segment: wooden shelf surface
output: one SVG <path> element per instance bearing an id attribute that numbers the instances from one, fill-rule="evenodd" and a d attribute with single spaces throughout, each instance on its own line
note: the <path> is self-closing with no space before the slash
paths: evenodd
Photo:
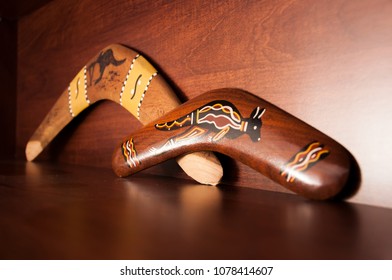
<path id="1" fill-rule="evenodd" d="M 199 185 L 187 180 L 153 176 L 143 173 L 124 179 L 115 177 L 110 169 L 46 163 L 3 162 L 0 166 L 0 259 L 7 259 L 388 259 L 392 258 L 392 244 L 389 239 L 392 234 L 392 210 L 383 208 L 343 202 L 313 202 L 294 195 L 224 185 L 217 187 Z"/>

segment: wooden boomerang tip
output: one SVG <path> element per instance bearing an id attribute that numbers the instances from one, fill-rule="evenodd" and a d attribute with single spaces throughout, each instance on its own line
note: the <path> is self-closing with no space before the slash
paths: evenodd
<path id="1" fill-rule="evenodd" d="M 63 128 L 84 110 L 94 103 L 100 100 L 109 100 L 119 104 L 128 111 L 143 124 L 147 124 L 179 106 L 180 102 L 175 93 L 152 64 L 147 61 L 144 57 L 133 50 L 117 44 L 113 44 L 104 49 L 87 63 L 72 80 L 27 143 L 25 153 L 28 161 L 34 160 Z M 223 171 L 218 159 L 210 152 L 191 154 L 181 157 L 180 165 L 186 173 L 198 182 L 214 185 L 220 181 Z"/>
<path id="2" fill-rule="evenodd" d="M 177 162 L 179 165 L 189 177 L 194 178 L 196 177 L 199 178 L 199 183 L 214 186 L 218 185 L 223 175 L 223 169 L 220 163 L 215 156 L 211 157 L 211 153 L 209 152 L 202 151 L 192 153 L 192 158 L 186 155 L 177 157 Z M 204 176 L 200 176 L 201 173 Z"/>
<path id="3" fill-rule="evenodd" d="M 32 140 L 34 141 L 29 141 L 26 146 L 25 154 L 28 161 L 33 161 L 43 150 L 43 148 L 41 142 Z"/>
<path id="4" fill-rule="evenodd" d="M 200 151 L 215 151 L 229 156 L 238 160 L 261 173 L 288 189 L 307 198 L 316 199 L 326 199 L 334 197 L 347 188 L 353 169 L 352 157 L 346 149 L 331 138 L 300 120 L 262 99 L 243 91 L 236 89 L 220 89 L 203 94 L 185 103 L 161 118 L 137 131 L 123 140 L 113 154 L 112 165 L 114 172 L 120 176 L 130 175 L 174 157 L 191 152 Z"/>

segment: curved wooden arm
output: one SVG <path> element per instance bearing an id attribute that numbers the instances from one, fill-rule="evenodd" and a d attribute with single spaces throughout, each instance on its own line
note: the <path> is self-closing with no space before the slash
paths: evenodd
<path id="1" fill-rule="evenodd" d="M 127 176 L 173 157 L 186 153 L 202 150 L 208 150 L 220 152 L 236 159 L 251 167 L 287 188 L 308 198 L 317 199 L 325 199 L 333 197 L 342 191 L 347 182 L 351 167 L 351 156 L 348 151 L 334 140 L 300 120 L 269 103 L 255 96 L 240 90 L 232 89 L 220 89 L 203 94 L 179 107 L 160 119 L 138 131 L 123 141 L 114 152 L 112 164 L 113 169 L 118 176 Z"/>
<path id="2" fill-rule="evenodd" d="M 174 92 L 157 71 L 145 58 L 134 51 L 120 45 L 110 45 L 87 63 L 70 83 L 28 142 L 26 148 L 26 157 L 28 161 L 34 160 L 61 130 L 76 116 L 92 104 L 100 100 L 111 100 L 123 106 L 143 124 L 154 120 L 177 107 L 180 103 Z M 177 160 L 186 173 L 200 183 L 216 185 L 222 177 L 223 171 L 218 159 L 211 152 L 200 152 L 182 157 Z"/>

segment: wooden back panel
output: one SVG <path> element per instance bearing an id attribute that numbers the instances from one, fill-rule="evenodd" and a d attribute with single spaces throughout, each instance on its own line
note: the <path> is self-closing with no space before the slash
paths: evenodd
<path id="1" fill-rule="evenodd" d="M 384 0 L 345 1 L 341 0 L 301 1 L 177 1 L 173 2 L 147 1 L 72 0 L 66 1 L 54 0 L 34 13 L 20 20 L 18 32 L 18 79 L 17 148 L 18 156 L 22 159 L 25 143 L 69 82 L 88 59 L 109 44 L 120 43 L 138 50 L 151 61 L 173 86 L 182 100 L 187 100 L 213 89 L 227 87 L 241 88 L 267 100 L 310 124 L 343 144 L 357 158 L 362 174 L 361 189 L 352 201 L 388 207 L 392 205 L 390 187 L 392 183 L 391 167 L 392 149 L 388 148 L 392 140 L 390 105 L 392 100 L 392 2 Z M 51 159 L 75 164 L 110 167 L 110 160 L 114 145 L 123 137 L 141 126 L 136 120 L 116 104 L 104 102 L 85 113 L 61 134 L 41 159 Z M 281 191 L 285 190 L 251 169 L 222 155 L 225 171 L 224 182 L 234 185 Z M 185 176 L 169 162 L 146 172 L 173 176 Z"/>

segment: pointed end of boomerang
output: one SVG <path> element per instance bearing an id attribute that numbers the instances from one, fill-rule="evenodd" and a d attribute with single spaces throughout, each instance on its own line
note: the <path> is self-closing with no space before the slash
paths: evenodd
<path id="1" fill-rule="evenodd" d="M 215 186 L 219 183 L 223 175 L 223 169 L 219 161 L 212 153 L 204 152 L 195 152 L 177 158 L 177 161 L 180 166 L 185 172 L 189 176 L 197 181 L 202 184 Z"/>
<path id="2" fill-rule="evenodd" d="M 44 150 L 40 141 L 32 140 L 34 141 L 29 141 L 26 146 L 25 154 L 28 161 L 32 161 Z"/>

